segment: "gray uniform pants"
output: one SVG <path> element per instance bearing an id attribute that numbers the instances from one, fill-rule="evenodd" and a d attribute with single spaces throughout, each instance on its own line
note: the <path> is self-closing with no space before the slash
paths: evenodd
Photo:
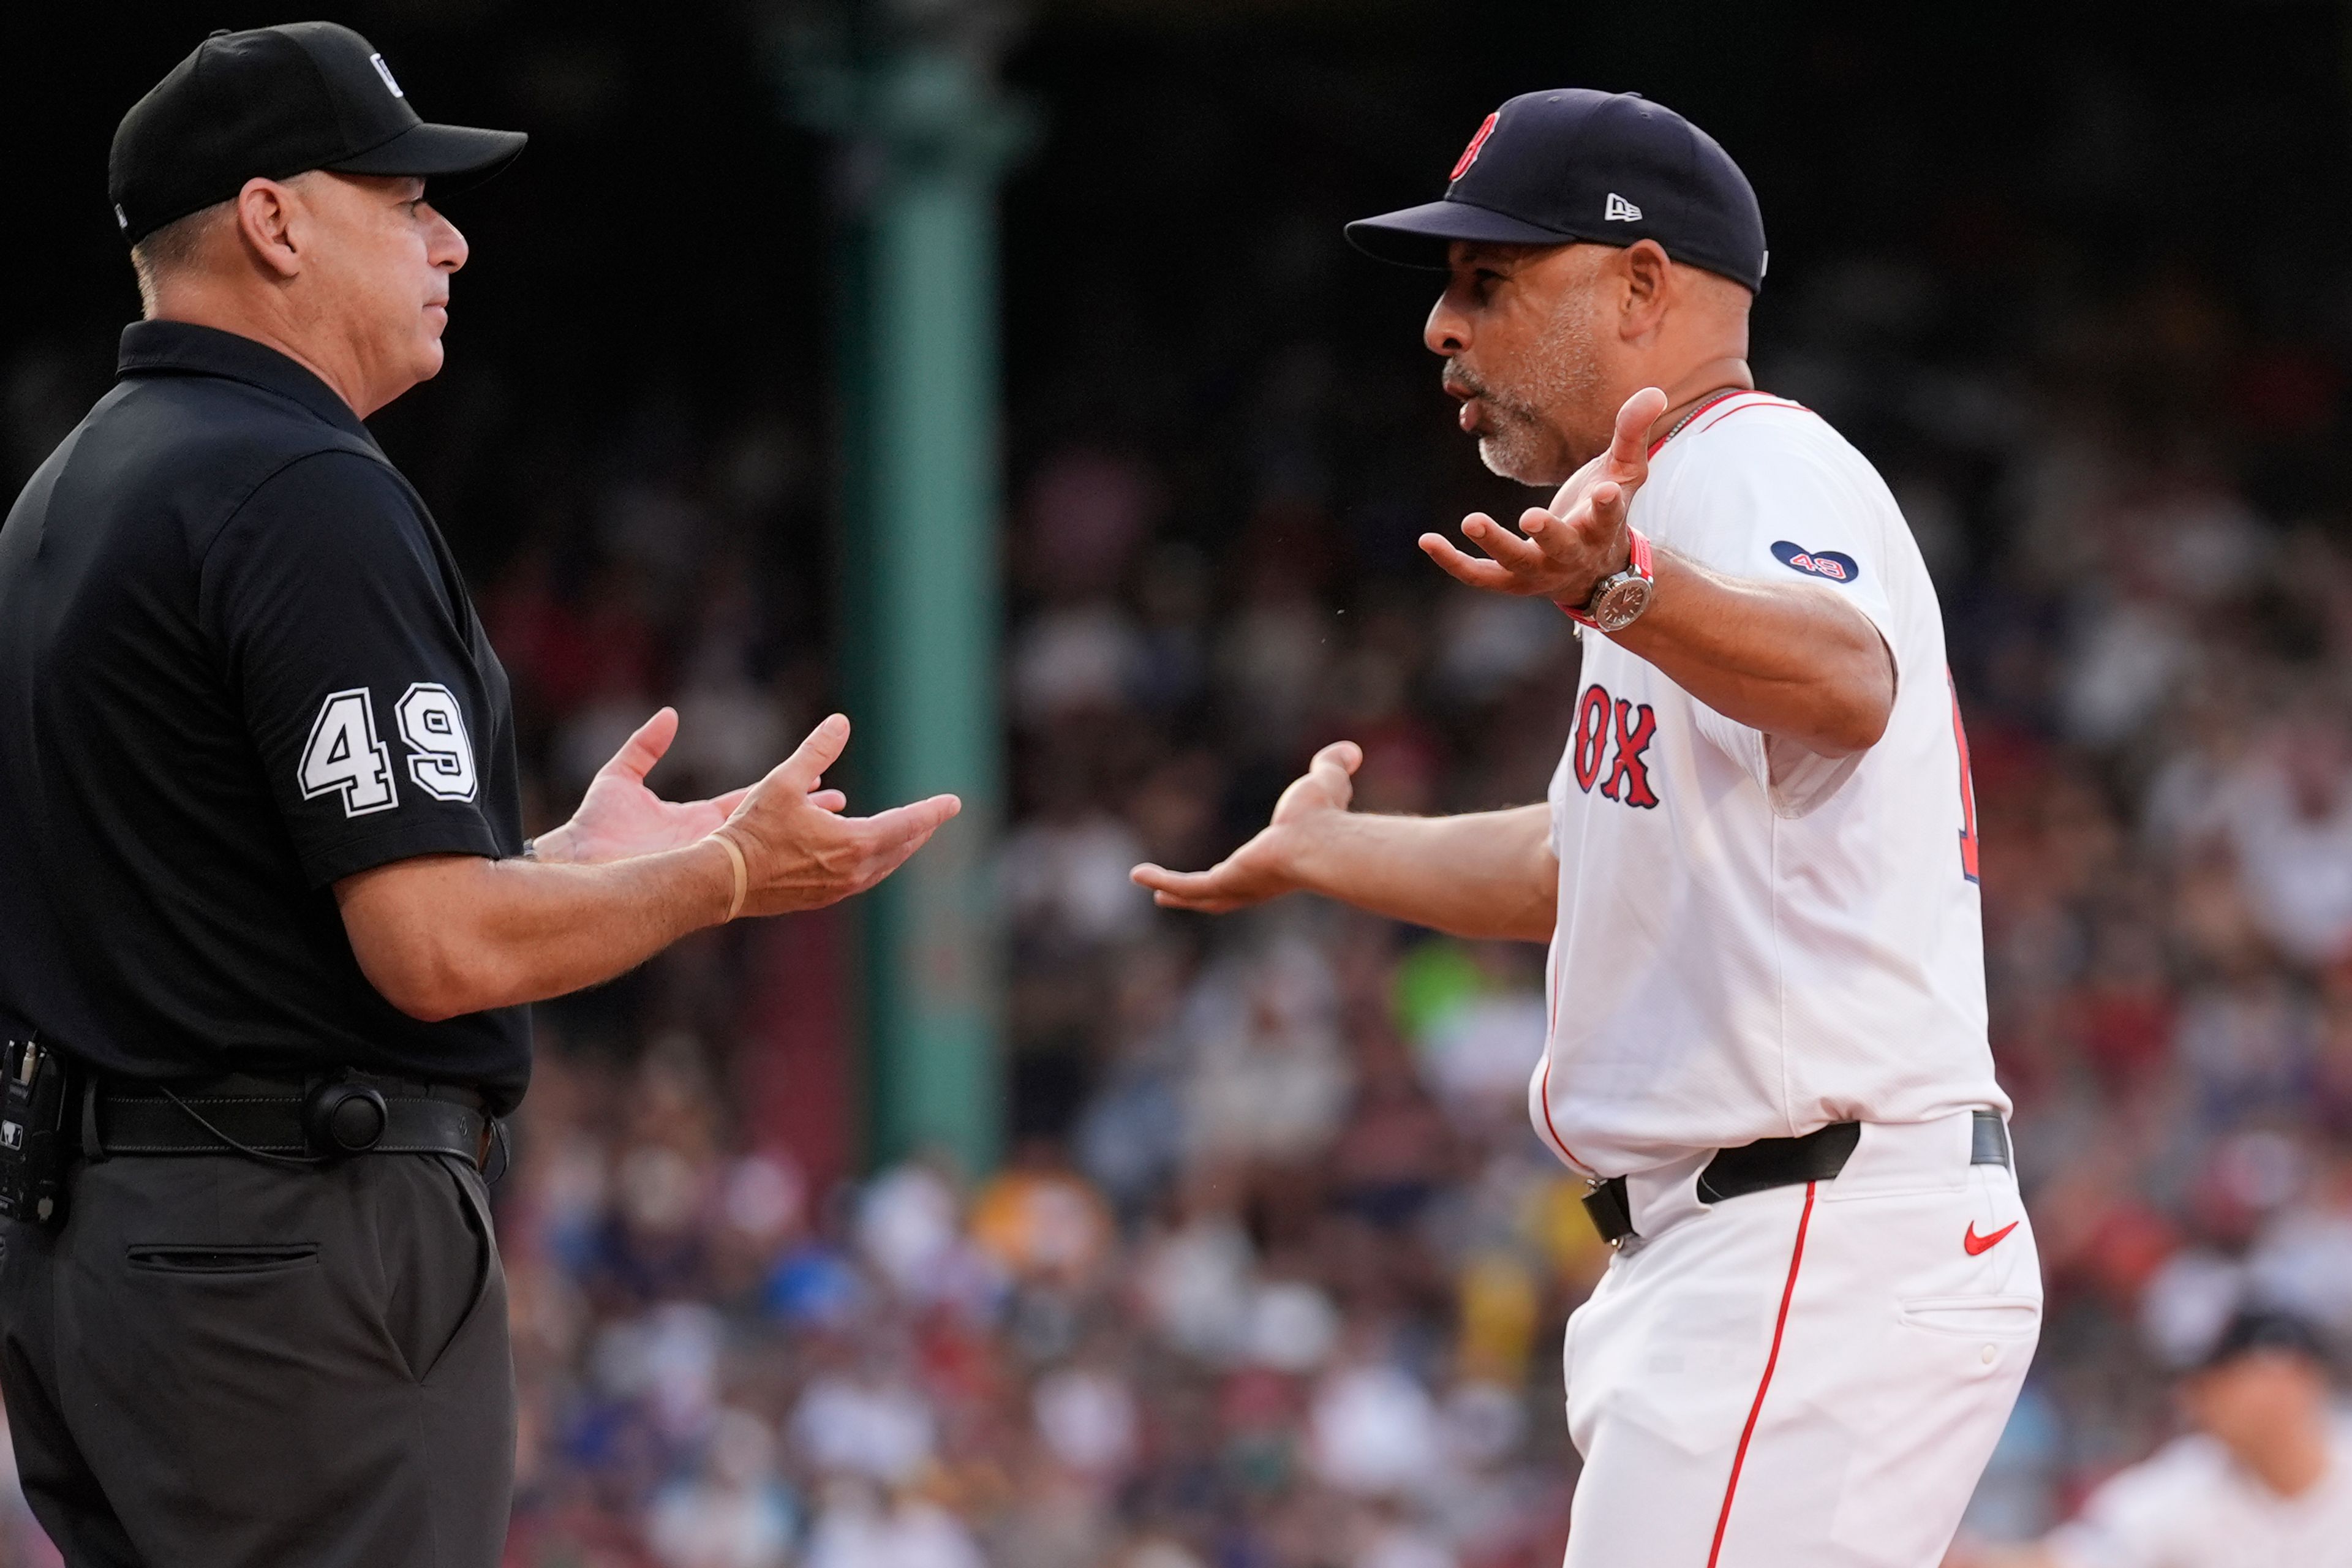
<path id="1" fill-rule="evenodd" d="M 22 1484 L 35 1514 L 75 1568 L 494 1568 L 504 1542 L 511 1492 L 516 1416 L 504 1288 L 481 1177 L 462 1159 L 420 1155 L 371 1155 L 310 1171 L 274 1167 L 233 1155 L 117 1158 L 79 1168 L 70 1179 L 68 1221 L 59 1232 L 0 1221 L 0 1383 Z"/>

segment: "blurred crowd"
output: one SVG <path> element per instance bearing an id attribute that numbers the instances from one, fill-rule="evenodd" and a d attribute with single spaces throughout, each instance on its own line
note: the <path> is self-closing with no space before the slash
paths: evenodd
<path id="1" fill-rule="evenodd" d="M 992 1173 L 926 1160 L 863 1170 L 841 922 L 705 934 L 614 986 L 541 1010 L 540 1066 L 498 1194 L 524 1415 L 511 1568 L 1543 1568 L 1558 1561 L 1575 1477 L 1555 1358 L 1561 1324 L 1606 1265 L 1569 1176 L 1526 1126 L 1524 1084 L 1542 1043 L 1539 949 L 1458 942 L 1297 900 L 1223 922 L 1159 912 L 1126 879 L 1136 860 L 1202 866 L 1254 828 L 1315 745 L 1344 735 L 1365 745 L 1357 804 L 1376 812 L 1471 810 L 1539 799 L 1569 725 L 1578 647 L 1549 606 L 1481 597 L 1443 581 L 1409 542 L 1499 493 L 1475 470 L 1428 366 L 1390 352 L 1416 319 L 1334 321 L 1238 345 L 1127 302 L 1103 340 L 1029 374 L 1013 399 L 1004 679 L 1014 803 L 998 861 L 1008 1000 L 1009 1158 Z M 1759 381 L 1823 413 L 1882 466 L 1936 574 L 1974 755 L 1992 1028 L 2051 1290 L 2042 1352 L 1971 1517 L 1988 1537 L 2038 1531 L 2171 1429 L 2167 1381 L 2247 1299 L 2294 1309 L 2352 1340 L 2352 484 L 2343 458 L 2352 294 L 2309 278 L 2246 278 L 2159 257 L 2095 272 L 1995 206 L 1909 252 L 1814 257 L 1769 285 L 1758 316 Z M 533 815 L 550 823 L 646 711 L 675 700 L 686 722 L 655 784 L 671 794 L 741 783 L 782 754 L 837 689 L 816 617 L 824 555 L 819 432 L 649 395 L 631 420 L 537 458 L 547 483 L 477 588 L 519 697 Z M 1277 250 L 1260 288 L 1305 293 L 1350 259 L 1323 227 Z M 8 372 L 12 441 L 56 426 L 54 361 L 28 354 Z M 0 1552 L 44 1560 L 18 1506 Z M 460 547 L 479 521 L 444 507 Z"/>

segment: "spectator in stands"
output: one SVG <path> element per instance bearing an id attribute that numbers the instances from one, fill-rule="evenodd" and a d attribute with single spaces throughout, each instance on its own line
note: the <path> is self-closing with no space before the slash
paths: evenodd
<path id="1" fill-rule="evenodd" d="M 2037 1543 L 1999 1547 L 1960 1542 L 1946 1558 L 1945 1568 L 2341 1568 L 2352 1564 L 2352 1433 L 2333 1411 L 2326 1355 L 2314 1330 L 2299 1318 L 2273 1310 L 2249 1308 L 2231 1318 L 2200 1366 L 2181 1380 L 2179 1401 L 2193 1430 L 2108 1480 L 2092 1495 L 2077 1518 Z"/>

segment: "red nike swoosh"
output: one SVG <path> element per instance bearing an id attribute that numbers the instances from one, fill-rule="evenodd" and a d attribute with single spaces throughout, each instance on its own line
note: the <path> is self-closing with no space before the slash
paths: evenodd
<path id="1" fill-rule="evenodd" d="M 1978 1257 L 1998 1244 L 2017 1228 L 2018 1222 L 2014 1222 L 1988 1236 L 1979 1236 L 1971 1221 L 1964 1238 L 1964 1247 L 1969 1255 Z"/>

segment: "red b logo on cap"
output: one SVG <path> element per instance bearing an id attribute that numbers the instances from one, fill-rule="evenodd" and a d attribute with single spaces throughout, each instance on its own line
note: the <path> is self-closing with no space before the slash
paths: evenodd
<path id="1" fill-rule="evenodd" d="M 1485 142 L 1496 126 L 1499 114 L 1498 110 L 1487 116 L 1464 151 L 1449 176 L 1449 184 L 1459 179 L 1476 159 Z"/>

